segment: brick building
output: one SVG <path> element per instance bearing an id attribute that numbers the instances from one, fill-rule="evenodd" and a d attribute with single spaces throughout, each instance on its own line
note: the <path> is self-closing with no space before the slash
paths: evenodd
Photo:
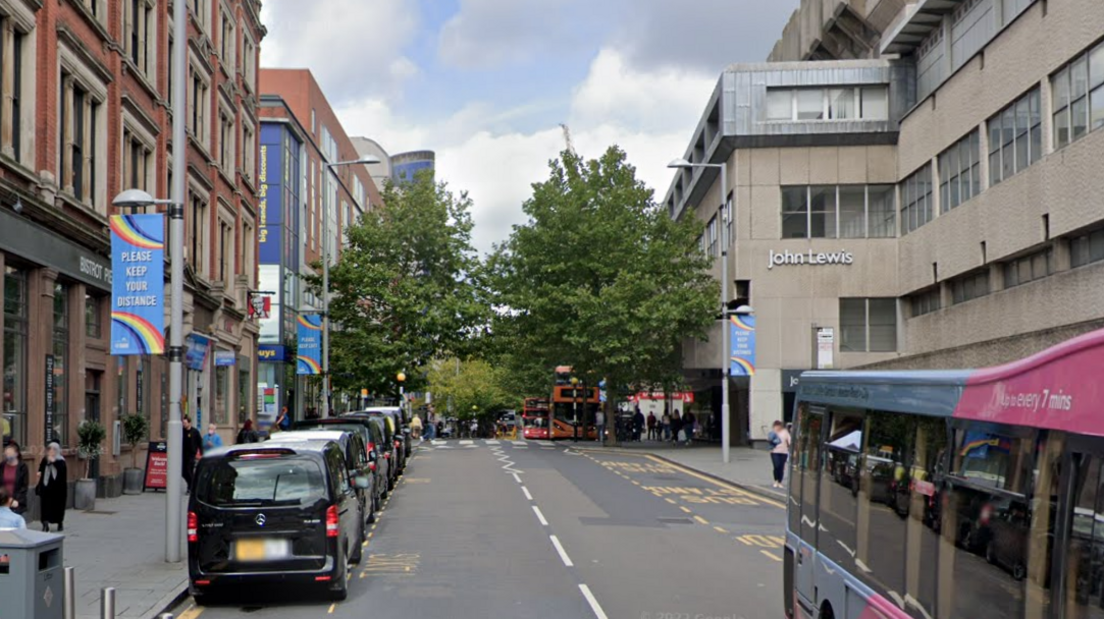
<path id="1" fill-rule="evenodd" d="M 309 69 L 263 69 L 261 73 L 261 152 L 264 198 L 259 209 L 263 228 L 259 245 L 260 288 L 275 293 L 269 318 L 261 320 L 258 388 L 266 390 L 270 413 L 286 404 L 294 418 L 300 418 L 309 408 L 322 409 L 318 383 L 296 375 L 296 359 L 286 354 L 296 341 L 296 318 L 303 308 L 321 309 L 321 302 L 303 285 L 301 277 L 315 273 L 310 265 L 322 260 L 327 244 L 332 263 L 337 261 L 344 243 L 344 228 L 381 200 L 368 165 L 343 166 L 326 169 L 326 165 L 361 158 Z M 348 410 L 357 403 L 357 394 L 334 394 L 332 411 Z M 328 229 L 323 218 L 329 218 Z"/>
<path id="2" fill-rule="evenodd" d="M 92 467 L 103 494 L 119 493 L 122 467 L 129 465 L 128 447 L 119 447 L 115 423 L 121 413 L 139 413 L 150 419 L 152 439 L 162 437 L 168 416 L 168 359 L 109 356 L 111 274 L 107 217 L 115 213 L 110 200 L 125 188 L 141 188 L 160 198 L 169 198 L 171 147 L 171 4 L 165 0 L 61 0 L 54 2 L 0 0 L 0 119 L 0 268 L 4 275 L 0 321 L 3 429 L 34 458 L 51 435 L 69 449 L 76 445 L 76 427 L 83 419 L 97 419 L 107 426 L 106 454 Z M 259 19 L 260 0 L 189 0 L 187 189 L 185 328 L 209 339 L 188 338 L 193 349 L 203 342 L 236 365 L 214 367 L 214 354 L 200 356 L 185 381 L 186 412 L 217 422 L 228 439 L 251 409 L 257 327 L 247 320 L 246 297 L 256 280 L 257 76 L 259 44 L 265 33 Z"/>

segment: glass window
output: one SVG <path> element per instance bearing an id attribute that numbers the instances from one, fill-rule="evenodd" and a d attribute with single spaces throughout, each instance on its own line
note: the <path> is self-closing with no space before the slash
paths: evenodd
<path id="1" fill-rule="evenodd" d="M 785 89 L 767 89 L 767 120 L 774 121 L 788 121 L 793 119 L 793 91 Z"/>
<path id="2" fill-rule="evenodd" d="M 865 526 L 859 527 L 862 537 L 858 544 L 859 553 L 855 560 L 866 568 L 857 570 L 873 588 L 888 597 L 889 592 L 907 592 L 905 577 L 906 561 L 907 521 L 910 511 L 911 496 L 908 460 L 912 451 L 915 432 L 915 420 L 912 416 L 874 411 L 867 413 L 867 439 L 861 467 L 861 491 L 859 495 L 860 520 Z"/>
<path id="3" fill-rule="evenodd" d="M 901 218 L 902 234 L 906 234 L 929 222 L 933 216 L 931 204 L 932 170 L 931 164 L 926 164 L 902 182 L 902 197 Z"/>
<path id="4" fill-rule="evenodd" d="M 1071 62 L 1069 66 L 1053 76 L 1052 81 L 1054 116 L 1054 134 L 1055 148 L 1060 148 L 1082 137 L 1091 131 L 1104 126 L 1104 44 L 1097 47 L 1083 54 Z"/>
<path id="5" fill-rule="evenodd" d="M 136 411 L 150 423 L 152 409 L 149 400 L 152 393 L 151 389 L 152 381 L 152 360 L 150 356 L 144 354 L 139 360 L 137 367 L 136 392 Z"/>
<path id="6" fill-rule="evenodd" d="M 839 565 L 851 565 L 856 556 L 857 547 L 859 477 L 861 469 L 859 461 L 863 444 L 863 419 L 859 411 L 833 410 L 830 415 L 829 430 L 825 440 L 825 466 L 820 486 L 820 514 L 821 524 L 818 548 Z"/>
<path id="7" fill-rule="evenodd" d="M 941 175 L 941 189 L 942 211 L 946 212 L 971 198 L 975 193 L 974 179 L 979 165 L 979 141 L 975 130 L 939 155 L 939 163 Z"/>
<path id="8" fill-rule="evenodd" d="M 251 399 L 252 382 L 249 359 L 241 355 L 238 359 L 238 417 L 237 421 L 239 425 L 252 418 L 251 410 L 254 404 L 252 397 Z"/>
<path id="9" fill-rule="evenodd" d="M 990 135 L 990 185 L 996 185 L 1039 160 L 1042 154 L 1041 139 L 1041 119 L 1039 90 L 1037 87 L 988 120 Z"/>
<path id="10" fill-rule="evenodd" d="M 796 90 L 797 120 L 820 120 L 824 119 L 824 91 L 817 89 Z"/>
<path id="11" fill-rule="evenodd" d="M 896 233 L 896 217 L 895 190 L 894 185 L 870 185 L 868 189 L 868 237 L 873 238 L 893 238 Z"/>
<path id="12" fill-rule="evenodd" d="M 230 396 L 230 373 L 231 367 L 225 366 L 217 366 L 215 369 L 215 389 L 214 408 L 211 421 L 220 426 L 229 424 L 229 413 L 228 409 Z"/>
<path id="13" fill-rule="evenodd" d="M 1042 251 L 1007 262 L 1004 266 L 1004 288 L 1010 288 L 1046 277 L 1054 272 L 1053 251 L 1050 247 Z"/>
<path id="14" fill-rule="evenodd" d="M 1089 87 L 1094 88 L 1104 84 L 1104 44 L 1100 44 L 1093 50 L 1089 54 Z"/>
<path id="15" fill-rule="evenodd" d="M 60 442 L 62 446 L 68 446 L 68 425 L 67 374 L 69 355 L 69 298 L 70 286 L 59 282 L 54 285 L 53 312 L 53 341 L 52 350 L 54 366 L 53 427 L 49 429 L 52 434 L 51 438 Z"/>
<path id="16" fill-rule="evenodd" d="M 791 486 L 796 479 L 800 479 L 802 499 L 800 525 L 795 531 L 800 531 L 802 539 L 816 546 L 818 537 L 818 514 L 816 492 L 821 463 L 821 429 L 824 415 L 807 412 L 802 416 L 799 434 L 801 440 L 794 467 L 800 468 L 800 477 L 791 477 Z"/>
<path id="17" fill-rule="evenodd" d="M 867 234 L 866 197 L 866 186 L 840 186 L 839 191 L 839 222 L 841 238 L 865 238 Z"/>
<path id="18" fill-rule="evenodd" d="M 4 270 L 3 305 L 3 355 L 2 359 L 3 383 L 3 400 L 0 404 L 0 413 L 4 416 L 0 422 L 0 432 L 21 444 L 26 444 L 26 394 L 28 311 L 27 272 L 7 265 Z"/>
<path id="19" fill-rule="evenodd" d="M 1066 596 L 1066 616 L 1078 619 L 1101 619 L 1104 615 L 1104 524 L 1104 479 L 1101 471 L 1104 459 L 1098 452 L 1091 454 L 1074 453 L 1072 459 L 1072 470 L 1068 473 L 1073 477 L 1072 508 L 1066 513 L 1069 541 L 1064 567 Z"/>
<path id="20" fill-rule="evenodd" d="M 1104 229 L 1099 229 L 1074 238 L 1070 241 L 1071 257 L 1071 267 L 1075 268 L 1099 261 L 1104 260 Z"/>
<path id="21" fill-rule="evenodd" d="M 1104 127 L 1104 86 L 1100 86 L 1090 94 L 1090 130 L 1096 130 Z"/>
<path id="22" fill-rule="evenodd" d="M 867 350 L 866 311 L 866 299 L 840 299 L 841 352 L 861 352 Z"/>
<path id="23" fill-rule="evenodd" d="M 246 504 L 259 506 L 292 505 L 309 506 L 326 499 L 326 481 L 321 469 L 315 461 L 305 457 L 296 456 L 273 459 L 249 460 L 220 459 L 216 465 L 200 468 L 201 475 L 196 484 L 199 493 L 197 499 L 214 506 L 229 506 Z"/>
<path id="24" fill-rule="evenodd" d="M 989 274 L 989 269 L 983 269 L 970 274 L 961 276 L 950 281 L 952 303 L 957 304 L 987 295 L 990 293 Z"/>
<path id="25" fill-rule="evenodd" d="M 897 350 L 896 343 L 897 305 L 896 299 L 888 298 L 881 299 L 869 299 L 869 334 L 870 352 L 892 352 Z"/>
<path id="26" fill-rule="evenodd" d="M 85 316 L 86 334 L 88 338 L 100 339 L 102 336 L 102 308 L 101 306 L 102 298 L 91 294 L 86 294 L 85 301 Z"/>
<path id="27" fill-rule="evenodd" d="M 809 236 L 813 238 L 837 238 L 836 230 L 837 212 L 836 186 L 815 186 L 810 188 L 810 217 Z"/>
<path id="28" fill-rule="evenodd" d="M 782 238 L 808 238 L 808 187 L 782 187 Z"/>
<path id="29" fill-rule="evenodd" d="M 888 107 L 888 88 L 881 86 L 876 87 L 863 87 L 861 90 L 861 117 L 865 120 L 886 120 L 889 118 Z"/>
<path id="30" fill-rule="evenodd" d="M 909 609 L 915 618 L 930 618 L 936 616 L 937 597 L 939 578 L 939 557 L 942 497 L 940 491 L 944 476 L 948 446 L 946 422 L 942 418 L 918 417 L 916 421 L 916 434 L 912 460 L 908 467 L 911 472 L 912 505 L 909 516 L 913 522 L 909 530 L 919 530 L 919 535 L 910 539 L 908 550 L 908 564 L 917 566 L 918 580 L 916 589 L 910 592 L 922 609 Z"/>
<path id="31" fill-rule="evenodd" d="M 915 317 L 938 311 L 941 307 L 941 291 L 938 286 L 923 292 L 910 296 L 911 316 Z"/>
<path id="32" fill-rule="evenodd" d="M 847 88 L 843 89 L 831 89 L 828 91 L 829 101 L 829 117 L 834 120 L 845 120 L 856 119 L 858 115 L 856 107 L 856 90 L 852 88 Z"/>

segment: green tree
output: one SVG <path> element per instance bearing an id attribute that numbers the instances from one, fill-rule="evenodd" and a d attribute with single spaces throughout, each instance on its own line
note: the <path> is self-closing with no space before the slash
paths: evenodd
<path id="1" fill-rule="evenodd" d="M 485 360 L 473 358 L 461 361 L 455 358 L 437 360 L 430 364 L 427 375 L 428 388 L 433 394 L 435 404 L 438 414 L 446 413 L 447 402 L 452 402 L 452 415 L 462 419 L 469 419 L 474 416 L 485 416 L 501 410 L 518 408 L 520 401 L 505 389 L 504 371 Z"/>
<path id="2" fill-rule="evenodd" d="M 639 181 L 620 148 L 610 147 L 600 159 L 584 161 L 569 150 L 550 163 L 550 178 L 533 186 L 533 195 L 523 206 L 529 222 L 515 228 L 510 238 L 497 248 L 488 265 L 488 277 L 496 293 L 495 303 L 504 309 L 496 315 L 493 333 L 507 341 L 502 347 L 524 355 L 523 365 L 543 368 L 550 375 L 555 364 L 571 365 L 590 385 L 607 378 L 613 390 L 627 386 L 664 386 L 679 383 L 680 344 L 686 337 L 703 337 L 718 315 L 719 284 L 707 273 L 712 261 L 697 248 L 703 224 L 689 217 L 675 222 L 654 201 L 652 191 Z"/>
<path id="3" fill-rule="evenodd" d="M 398 389 L 396 374 L 405 371 L 407 390 L 419 389 L 424 382 L 424 365 L 434 357 L 464 350 L 474 329 L 486 321 L 488 304 L 480 295 L 472 277 L 479 263 L 471 243 L 471 202 L 466 194 L 454 195 L 444 183 L 435 183 L 429 174 L 420 173 L 413 182 L 397 187 L 388 183 L 382 197 L 383 204 L 361 216 L 346 232 L 347 244 L 330 274 L 332 331 L 330 363 L 335 389 L 356 391 L 364 387 L 375 393 L 395 393 Z M 312 276 L 310 283 L 320 295 L 321 278 Z"/>

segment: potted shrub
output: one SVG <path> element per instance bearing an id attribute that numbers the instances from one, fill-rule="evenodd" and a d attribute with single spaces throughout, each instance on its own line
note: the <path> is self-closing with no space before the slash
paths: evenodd
<path id="1" fill-rule="evenodd" d="M 77 480 L 74 507 L 80 510 L 91 510 L 95 508 L 96 490 L 96 481 L 89 476 L 91 462 L 102 454 L 104 441 L 106 437 L 106 429 L 104 425 L 96 421 L 86 420 L 79 424 L 77 429 L 78 439 L 78 455 L 84 462 L 84 472 L 82 478 Z"/>
<path id="2" fill-rule="evenodd" d="M 132 466 L 124 469 L 124 494 L 141 494 L 144 488 L 144 469 L 137 467 L 138 447 L 147 437 L 149 429 L 149 422 L 144 416 L 137 414 L 129 414 L 121 418 L 122 437 L 124 442 L 130 446 L 132 459 Z"/>

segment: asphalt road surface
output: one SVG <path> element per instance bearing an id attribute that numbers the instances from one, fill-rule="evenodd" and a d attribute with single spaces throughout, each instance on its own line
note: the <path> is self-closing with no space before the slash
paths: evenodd
<path id="1" fill-rule="evenodd" d="M 449 440 L 425 444 L 418 449 L 368 541 L 363 562 L 352 572 L 348 599 L 337 604 L 299 592 L 278 590 L 242 591 L 217 606 L 198 607 L 189 599 L 175 613 L 181 619 L 347 617 L 418 618 L 745 619 L 776 618 L 782 615 L 783 505 L 648 456 L 573 449 L 570 444 L 526 441 Z"/>

